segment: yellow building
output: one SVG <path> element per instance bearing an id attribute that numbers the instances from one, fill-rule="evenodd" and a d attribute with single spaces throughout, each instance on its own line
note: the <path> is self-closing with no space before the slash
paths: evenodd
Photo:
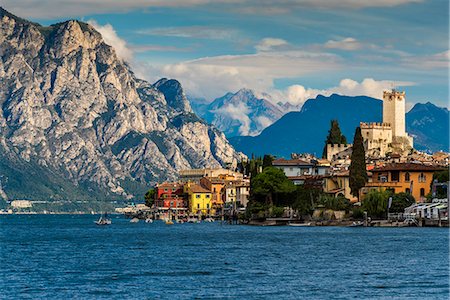
<path id="1" fill-rule="evenodd" d="M 212 194 L 210 190 L 204 188 L 199 185 L 194 183 L 189 182 L 184 185 L 184 192 L 188 195 L 189 207 L 189 211 L 195 214 L 210 215 L 215 214 L 212 204 Z"/>
<path id="2" fill-rule="evenodd" d="M 351 189 L 349 183 L 349 170 L 344 171 L 330 175 L 324 176 L 324 184 L 323 189 L 325 193 L 333 195 L 335 197 L 344 197 L 348 199 L 352 202 L 356 202 L 359 200 L 351 194 Z"/>
<path id="3" fill-rule="evenodd" d="M 433 173 L 444 169 L 441 167 L 421 164 L 409 163 L 392 163 L 372 170 L 372 181 L 367 183 L 365 187 L 361 189 L 362 198 L 372 189 L 391 190 L 395 193 L 410 193 L 415 198 L 416 202 L 424 202 L 426 199 L 426 195 L 431 192 L 431 185 L 433 178 Z"/>

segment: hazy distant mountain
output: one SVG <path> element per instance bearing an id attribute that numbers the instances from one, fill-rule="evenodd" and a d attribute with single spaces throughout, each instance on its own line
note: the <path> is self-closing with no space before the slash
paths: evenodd
<path id="1" fill-rule="evenodd" d="M 423 104 L 418 103 L 406 114 L 406 126 L 409 133 L 414 136 L 414 144 L 416 149 L 421 150 L 437 151 L 441 150 L 445 151 L 449 151 L 449 113 L 448 109 L 438 107 L 428 101 L 427 103 Z"/>
<path id="2" fill-rule="evenodd" d="M 242 89 L 235 93 L 228 93 L 222 97 L 216 99 L 212 102 L 208 104 L 202 101 L 191 101 L 195 112 L 209 123 L 214 125 L 220 130 L 224 132 L 227 137 L 231 137 L 241 135 L 254 135 L 258 134 L 265 128 L 280 118 L 285 113 L 283 108 L 264 98 L 257 97 L 254 92 L 248 89 Z"/>
<path id="3" fill-rule="evenodd" d="M 285 115 L 279 120 L 264 130 L 260 135 L 253 137 L 242 136 L 230 138 L 230 140 L 237 150 L 242 151 L 248 155 L 261 155 L 269 153 L 280 156 L 289 157 L 292 152 L 307 152 L 321 155 L 324 142 L 332 119 L 338 119 L 342 131 L 350 143 L 353 139 L 354 131 L 361 121 L 366 122 L 382 122 L 382 101 L 377 99 L 363 96 L 351 97 L 334 94 L 328 97 L 322 96 L 306 101 L 300 112 L 292 112 Z M 442 149 L 448 151 L 448 126 L 449 122 L 448 110 L 437 107 L 430 103 L 425 104 L 418 104 L 406 115 L 407 131 L 415 137 L 414 144 L 416 149 L 435 151 Z"/>
<path id="4" fill-rule="evenodd" d="M 153 85 L 145 81 L 137 79 L 127 64 L 117 57 L 115 50 L 104 42 L 101 35 L 90 25 L 77 21 L 68 21 L 46 27 L 26 21 L 0 8 L 0 135 L 0 196 L 37 199 L 124 198 L 141 194 L 151 183 L 167 179 L 174 179 L 178 170 L 185 168 L 215 167 L 229 163 L 235 164 L 240 156 L 228 142 L 223 134 L 197 117 L 192 111 L 179 82 L 175 80 L 162 79 Z"/>

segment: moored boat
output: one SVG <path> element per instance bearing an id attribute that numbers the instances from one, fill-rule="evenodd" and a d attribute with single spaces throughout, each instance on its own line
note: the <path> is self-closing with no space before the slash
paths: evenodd
<path id="1" fill-rule="evenodd" d="M 97 221 L 93 221 L 98 225 L 109 225 L 113 222 L 108 217 L 106 212 L 105 214 L 100 216 L 100 217 Z"/>
<path id="2" fill-rule="evenodd" d="M 351 227 L 360 227 L 364 226 L 364 222 L 360 221 L 356 221 L 354 222 L 350 225 L 348 226 Z"/>
<path id="3" fill-rule="evenodd" d="M 307 223 L 289 223 L 288 226 L 301 227 L 306 227 L 311 226 L 313 225 L 309 222 Z"/>

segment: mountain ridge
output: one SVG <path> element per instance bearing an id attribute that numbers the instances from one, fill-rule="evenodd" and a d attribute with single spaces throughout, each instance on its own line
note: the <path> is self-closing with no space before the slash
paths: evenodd
<path id="1" fill-rule="evenodd" d="M 91 25 L 75 20 L 71 20 L 44 27 L 17 17 L 2 9 L 0 13 L 0 117 L 0 143 L 4 152 L 0 169 L 0 174 L 26 174 L 27 167 L 48 175 L 49 180 L 59 187 L 56 181 L 57 176 L 65 179 L 65 189 L 75 191 L 77 195 L 61 190 L 54 191 L 54 198 L 68 199 L 81 195 L 94 198 L 110 199 L 115 198 L 128 199 L 141 195 L 150 185 L 159 181 L 175 179 L 178 170 L 185 168 L 217 167 L 229 164 L 234 165 L 244 156 L 235 151 L 222 133 L 199 118 L 193 113 L 180 83 L 176 80 L 162 79 L 153 85 L 143 80 L 136 78 L 129 65 L 116 55 L 114 48 L 104 42 L 101 35 Z M 2 189 L 8 198 L 23 197 L 33 199 L 48 197 L 46 193 L 39 195 L 33 193 L 33 189 L 24 192 L 7 183 Z M 16 172 L 7 171 L 15 165 L 25 166 Z M 35 181 L 37 191 L 42 182 Z"/>
<path id="2" fill-rule="evenodd" d="M 329 96 L 318 95 L 315 99 L 308 99 L 299 112 L 290 112 L 262 131 L 260 135 L 254 137 L 242 136 L 230 138 L 230 142 L 238 149 L 249 155 L 258 155 L 271 154 L 279 156 L 289 157 L 291 153 L 297 153 L 306 152 L 320 155 L 329 126 L 329 122 L 333 119 L 337 119 L 344 134 L 349 142 L 353 139 L 355 127 L 359 126 L 359 122 L 382 122 L 382 100 L 364 96 L 346 96 L 334 94 Z M 427 103 L 425 107 L 437 108 L 433 112 L 438 111 L 443 112 L 441 116 L 435 119 L 430 116 L 430 109 L 423 110 L 429 114 L 422 117 L 424 123 L 428 119 L 427 126 L 420 127 L 416 124 L 419 117 L 414 115 L 418 108 L 422 108 L 424 104 L 416 104 L 406 115 L 406 129 L 415 139 L 414 144 L 416 149 L 426 151 L 436 151 L 441 150 L 448 151 L 448 110 L 436 107 L 433 103 Z M 434 127 L 438 124 L 439 129 L 436 131 L 424 129 Z M 441 142 L 434 142 L 446 135 L 447 139 Z"/>

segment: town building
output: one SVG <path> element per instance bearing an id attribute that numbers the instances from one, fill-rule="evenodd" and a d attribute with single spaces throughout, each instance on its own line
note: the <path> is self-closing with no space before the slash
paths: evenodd
<path id="1" fill-rule="evenodd" d="M 188 196 L 189 207 L 189 211 L 194 214 L 201 215 L 211 215 L 215 214 L 215 210 L 212 205 L 212 194 L 210 190 L 204 188 L 198 184 L 190 182 L 187 182 L 184 186 L 184 191 Z"/>
<path id="2" fill-rule="evenodd" d="M 384 157 L 387 153 L 394 152 L 406 156 L 413 147 L 413 138 L 406 133 L 405 120 L 405 109 L 406 105 L 405 96 L 405 92 L 398 91 L 394 90 L 383 92 L 383 123 L 367 123 L 361 122 L 360 126 L 366 152 L 366 155 L 376 157 Z"/>
<path id="3" fill-rule="evenodd" d="M 352 144 L 327 144 L 327 155 L 326 159 L 331 162 L 332 161 L 340 160 L 345 159 L 351 157 L 352 151 Z"/>
<path id="4" fill-rule="evenodd" d="M 246 208 L 249 200 L 250 194 L 250 183 L 247 179 L 247 181 L 244 180 L 236 184 L 236 198 L 237 206 L 240 207 Z"/>
<path id="5" fill-rule="evenodd" d="M 226 180 L 218 177 L 204 177 L 200 179 L 200 185 L 211 192 L 212 196 L 212 206 L 215 208 L 221 207 L 223 205 L 222 192 L 226 182 Z M 226 175 L 225 178 L 229 178 Z"/>
<path id="6" fill-rule="evenodd" d="M 157 185 L 155 189 L 156 191 L 156 197 L 154 206 L 157 211 L 162 212 L 170 210 L 175 213 L 182 215 L 187 209 L 184 193 L 183 184 L 174 182 L 166 182 Z"/>
<path id="7" fill-rule="evenodd" d="M 349 170 L 340 171 L 324 177 L 323 184 L 323 191 L 328 194 L 332 195 L 335 197 L 344 197 L 350 200 L 350 202 L 357 202 L 359 199 L 351 194 L 351 189 L 349 183 L 350 182 L 349 175 Z"/>
<path id="8" fill-rule="evenodd" d="M 201 178 L 206 177 L 214 177 L 227 176 L 237 180 L 239 179 L 243 179 L 243 174 L 228 169 L 220 168 L 206 168 L 204 169 L 187 169 L 179 171 L 179 179 L 184 182 L 191 182 L 200 183 Z"/>
<path id="9" fill-rule="evenodd" d="M 390 190 L 397 194 L 402 192 L 411 194 L 415 198 L 416 202 L 422 202 L 426 200 L 426 196 L 431 192 L 431 188 L 434 172 L 443 170 L 443 168 L 437 166 L 412 163 L 391 163 L 381 167 L 377 167 L 372 170 L 372 180 L 366 184 L 366 186 L 361 189 L 361 196 L 364 197 L 371 189 Z"/>

